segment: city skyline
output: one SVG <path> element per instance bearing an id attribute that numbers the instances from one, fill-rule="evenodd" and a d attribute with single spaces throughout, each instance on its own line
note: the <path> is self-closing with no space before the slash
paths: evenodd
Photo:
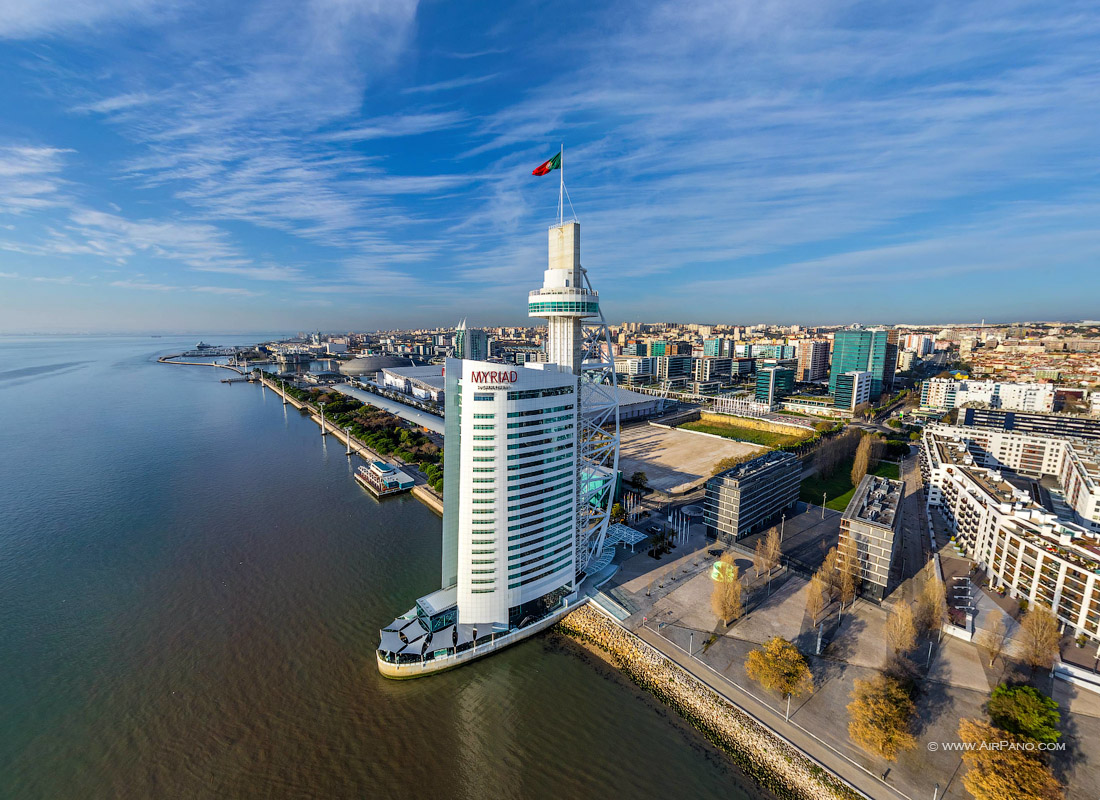
<path id="1" fill-rule="evenodd" d="M 872 317 L 947 323 L 961 320 L 1094 318 L 1088 299 L 1100 292 L 1092 122 L 1098 110 L 1093 49 L 1100 17 L 1086 5 L 982 4 L 878 12 L 841 3 L 778 3 L 761 10 L 656 5 L 630 15 L 620 6 L 513 7 L 503 18 L 483 9 L 391 3 L 377 9 L 322 2 L 234 8 L 120 0 L 90 5 L 27 3 L 0 19 L 0 62 L 11 77 L 0 91 L 8 113 L 0 124 L 0 309 L 4 331 L 371 330 L 442 324 L 469 314 L 471 326 L 523 325 L 520 303 L 542 270 L 542 229 L 556 217 L 555 180 L 529 174 L 565 141 L 565 183 L 593 244 L 586 251 L 615 294 L 604 306 L 608 318 L 842 324 Z M 477 303 L 458 291 L 477 285 Z"/>

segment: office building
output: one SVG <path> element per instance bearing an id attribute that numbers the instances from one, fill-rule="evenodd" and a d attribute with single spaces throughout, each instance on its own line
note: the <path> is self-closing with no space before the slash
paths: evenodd
<path id="1" fill-rule="evenodd" d="M 648 356 L 648 347 L 646 343 L 642 342 L 629 342 L 623 346 L 621 354 L 625 356 Z"/>
<path id="2" fill-rule="evenodd" d="M 986 573 L 992 587 L 1031 605 L 1040 604 L 1050 607 L 1068 634 L 1100 640 L 1100 491 L 1097 487 L 1100 444 L 1083 440 L 1064 440 L 946 425 L 931 425 L 922 433 L 921 468 L 927 487 L 927 505 L 939 509 L 949 526 L 956 545 Z M 1022 468 L 1011 473 L 1010 462 Z M 1092 510 L 1093 519 L 1082 517 Z"/>
<path id="3" fill-rule="evenodd" d="M 703 353 L 704 357 L 732 357 L 733 353 L 733 342 L 726 338 L 720 337 L 704 339 L 703 346 Z"/>
<path id="4" fill-rule="evenodd" d="M 837 376 L 835 383 L 835 392 L 830 397 L 834 408 L 844 412 L 853 412 L 858 405 L 868 402 L 870 395 L 870 373 L 865 371 L 854 371 Z"/>
<path id="5" fill-rule="evenodd" d="M 800 382 L 809 382 L 827 379 L 829 370 L 829 343 L 825 340 L 805 340 L 798 343 L 798 361 L 796 373 L 796 379 Z"/>
<path id="6" fill-rule="evenodd" d="M 456 328 L 454 339 L 454 358 L 486 361 L 490 356 L 488 335 L 484 330 L 473 328 L 467 328 L 467 322 L 464 318 Z"/>
<path id="7" fill-rule="evenodd" d="M 1049 412 L 1053 410 L 1055 391 L 1053 384 L 1045 383 L 1015 383 L 986 380 L 959 380 L 948 378 L 933 378 L 923 382 L 921 389 L 921 407 L 925 409 L 946 410 L 975 403 L 984 405 L 990 408 L 1034 412 Z"/>
<path id="8" fill-rule="evenodd" d="M 548 266 L 541 289 L 529 293 L 528 316 L 547 319 L 547 362 L 516 367 L 479 360 L 450 358 L 445 363 L 445 441 L 441 589 L 417 600 L 415 607 L 382 630 L 377 656 L 380 672 L 389 677 L 413 677 L 441 670 L 491 652 L 546 628 L 564 613 L 587 569 L 599 569 L 615 477 L 611 467 L 618 449 L 618 413 L 616 393 L 610 379 L 613 367 L 589 355 L 586 330 L 599 327 L 602 350 L 610 346 L 597 295 L 588 289 L 580 259 L 580 224 L 570 222 L 550 228 Z"/>
<path id="9" fill-rule="evenodd" d="M 615 369 L 620 382 L 635 385 L 647 384 L 656 381 L 656 365 L 657 359 L 653 357 L 631 356 L 620 356 L 615 359 Z"/>
<path id="10" fill-rule="evenodd" d="M 784 398 L 792 394 L 794 389 L 794 369 L 779 367 L 768 367 L 758 371 L 756 375 L 755 396 L 756 402 L 766 404 L 772 408 Z"/>
<path id="11" fill-rule="evenodd" d="M 649 355 L 654 356 L 661 357 L 669 355 L 670 349 L 668 340 L 655 340 L 649 343 Z"/>
<path id="12" fill-rule="evenodd" d="M 854 371 L 866 371 L 871 373 L 870 395 L 874 399 L 891 388 L 896 367 L 897 349 L 897 330 L 854 329 L 839 331 L 834 335 L 832 349 L 829 388 L 830 393 L 835 393 L 837 376 Z"/>
<path id="13" fill-rule="evenodd" d="M 704 358 L 692 358 L 692 376 L 694 381 L 705 383 L 714 381 L 727 382 L 731 379 L 733 359 L 728 357 L 718 357 L 706 356 Z"/>
<path id="14" fill-rule="evenodd" d="M 897 558 L 900 545 L 901 500 L 903 496 L 903 482 L 866 474 L 862 479 L 842 516 L 840 526 L 840 540 L 853 540 L 860 565 L 860 595 L 881 601 L 892 589 L 895 583 L 892 568 Z"/>
<path id="15" fill-rule="evenodd" d="M 656 374 L 659 382 L 674 381 L 686 382 L 692 375 L 692 357 L 688 355 L 672 355 L 656 357 Z"/>
<path id="16" fill-rule="evenodd" d="M 798 497 L 801 474 L 801 462 L 792 452 L 772 451 L 716 475 L 706 482 L 704 504 L 704 521 L 707 536 L 726 542 L 732 542 L 765 528 L 777 521 L 781 513 L 793 507 Z"/>
<path id="17" fill-rule="evenodd" d="M 870 372 L 864 371 L 852 371 L 838 376 L 835 383 L 834 402 L 834 407 L 848 411 L 854 411 L 859 405 L 870 402 L 871 394 L 872 376 Z"/>

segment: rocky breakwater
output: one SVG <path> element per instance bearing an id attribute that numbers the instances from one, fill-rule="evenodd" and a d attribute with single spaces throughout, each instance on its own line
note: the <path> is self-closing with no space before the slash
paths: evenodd
<path id="1" fill-rule="evenodd" d="M 563 633 L 602 650 L 614 664 L 639 685 L 673 708 L 698 729 L 714 744 L 733 758 L 740 768 L 777 796 L 794 800 L 847 800 L 863 796 L 814 762 L 661 653 L 586 603 L 565 617 L 557 626 Z"/>

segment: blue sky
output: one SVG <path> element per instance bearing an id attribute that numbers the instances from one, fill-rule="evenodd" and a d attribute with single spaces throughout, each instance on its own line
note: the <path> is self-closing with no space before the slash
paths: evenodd
<path id="1" fill-rule="evenodd" d="M 535 179 L 529 172 L 566 142 L 566 182 L 583 229 L 583 259 L 610 319 L 817 323 L 1072 318 L 1100 316 L 1100 10 L 1094 2 L 840 2 L 828 0 L 659 4 L 274 0 L 260 4 L 163 0 L 0 0 L 0 331 L 75 331 L 368 329 L 450 323 L 464 315 L 477 324 L 523 323 L 526 292 L 541 283 L 547 226 L 556 215 L 557 175 Z"/>

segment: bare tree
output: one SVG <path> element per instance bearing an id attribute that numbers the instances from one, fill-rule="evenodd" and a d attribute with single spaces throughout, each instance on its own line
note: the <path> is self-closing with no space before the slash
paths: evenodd
<path id="1" fill-rule="evenodd" d="M 1003 653 L 1008 636 L 1008 630 L 1002 616 L 998 615 L 994 619 L 989 628 L 980 631 L 978 637 L 978 644 L 987 649 L 990 654 L 989 666 L 992 667 L 995 659 Z"/>
<path id="2" fill-rule="evenodd" d="M 820 572 L 816 572 L 813 576 L 809 584 L 807 592 L 806 609 L 810 616 L 815 627 L 821 615 L 827 605 L 827 601 L 826 597 L 828 589 L 825 581 Z"/>
<path id="3" fill-rule="evenodd" d="M 930 631 L 940 631 L 947 615 L 946 587 L 934 572 L 923 586 L 918 608 L 920 628 Z"/>
<path id="4" fill-rule="evenodd" d="M 765 562 L 766 568 L 769 574 L 779 565 L 781 557 L 781 546 L 779 536 L 773 527 L 768 533 L 765 544 Z"/>
<path id="5" fill-rule="evenodd" d="M 917 634 L 912 609 L 908 604 L 899 602 L 894 607 L 887 621 L 885 633 L 887 643 L 893 654 L 901 655 L 909 652 L 915 647 Z"/>
<path id="6" fill-rule="evenodd" d="M 860 441 L 855 456 L 850 477 L 853 486 L 858 486 L 863 477 L 866 475 L 870 467 L 870 455 L 872 446 L 871 442 L 872 436 L 863 436 Z"/>
<path id="7" fill-rule="evenodd" d="M 1058 622 L 1049 607 L 1037 603 L 1023 617 L 1020 624 L 1020 639 L 1022 643 L 1024 661 L 1033 669 L 1049 669 L 1059 652 L 1060 641 L 1061 637 L 1058 628 Z"/>
<path id="8" fill-rule="evenodd" d="M 834 545 L 827 553 L 823 561 L 820 571 L 824 579 L 830 600 L 839 592 L 839 583 L 838 556 L 837 549 Z"/>
<path id="9" fill-rule="evenodd" d="M 764 539 L 760 538 L 757 542 L 754 552 L 753 563 L 753 568 L 757 579 L 767 568 L 766 546 Z"/>
<path id="10" fill-rule="evenodd" d="M 735 563 L 733 554 L 728 551 L 720 558 L 711 600 L 714 613 L 723 623 L 726 627 L 742 614 L 742 587 L 739 574 L 739 569 Z"/>

